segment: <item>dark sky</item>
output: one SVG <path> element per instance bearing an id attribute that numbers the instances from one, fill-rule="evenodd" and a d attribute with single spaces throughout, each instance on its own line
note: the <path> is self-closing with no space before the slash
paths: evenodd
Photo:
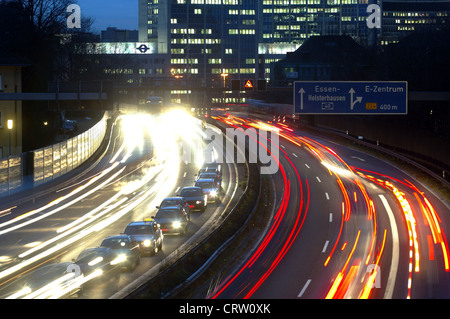
<path id="1" fill-rule="evenodd" d="M 93 26 L 93 32 L 99 32 L 106 29 L 108 27 L 116 27 L 120 29 L 129 29 L 138 30 L 138 0 L 78 0 L 77 2 L 81 9 L 81 15 L 92 17 L 96 20 Z"/>

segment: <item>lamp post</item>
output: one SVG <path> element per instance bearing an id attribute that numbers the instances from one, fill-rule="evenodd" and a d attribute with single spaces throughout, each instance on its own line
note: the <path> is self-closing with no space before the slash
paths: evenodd
<path id="1" fill-rule="evenodd" d="M 13 120 L 9 119 L 8 121 L 7 119 L 7 126 L 9 133 L 9 153 L 10 157 L 12 155 L 11 148 L 11 133 L 13 126 Z"/>

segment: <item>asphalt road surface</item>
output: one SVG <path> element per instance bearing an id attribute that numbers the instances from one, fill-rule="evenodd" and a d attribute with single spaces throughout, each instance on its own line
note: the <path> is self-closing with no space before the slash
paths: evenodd
<path id="1" fill-rule="evenodd" d="M 418 181 L 385 161 L 314 135 L 293 129 L 284 124 L 238 114 L 222 115 L 215 117 L 219 121 L 236 129 L 240 128 L 250 134 L 250 129 L 276 131 L 279 135 L 279 143 L 270 140 L 272 155 L 279 160 L 279 171 L 271 176 L 274 182 L 277 200 L 269 230 L 251 252 L 229 274 L 221 274 L 222 280 L 215 290 L 209 292 L 208 298 L 305 299 L 365 299 L 448 298 L 450 294 L 448 247 L 446 236 L 449 228 L 448 204 L 438 198 Z"/>

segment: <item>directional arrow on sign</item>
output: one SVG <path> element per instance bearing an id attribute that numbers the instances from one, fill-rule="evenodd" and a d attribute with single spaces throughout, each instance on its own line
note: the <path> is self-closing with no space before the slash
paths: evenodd
<path id="1" fill-rule="evenodd" d="M 303 110 L 303 95 L 305 92 L 305 91 L 302 87 L 299 91 L 300 95 L 300 109 Z"/>
<path id="2" fill-rule="evenodd" d="M 397 114 L 408 114 L 408 83 L 405 81 L 294 81 L 292 89 L 293 97 L 293 108 L 295 114 Z M 392 107 L 389 109 L 381 108 L 380 105 L 387 105 Z M 390 94 L 379 94 L 383 91 Z"/>
<path id="3" fill-rule="evenodd" d="M 355 104 L 357 103 L 361 103 L 362 101 L 362 97 L 356 97 L 356 99 L 354 102 L 353 98 L 353 94 L 355 94 L 355 91 L 352 87 L 349 92 L 350 93 L 351 101 L 351 105 L 350 103 L 351 109 L 352 111 L 353 109 Z"/>

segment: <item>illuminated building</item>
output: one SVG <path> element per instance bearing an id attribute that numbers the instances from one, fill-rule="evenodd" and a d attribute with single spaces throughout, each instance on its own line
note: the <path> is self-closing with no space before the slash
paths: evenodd
<path id="1" fill-rule="evenodd" d="M 382 0 L 170 0 L 139 0 L 139 42 L 154 42 L 158 53 L 170 55 L 171 74 L 183 78 L 189 97 L 185 96 L 184 101 L 203 104 L 234 103 L 245 101 L 245 93 L 239 94 L 230 91 L 232 80 L 240 78 L 242 87 L 246 80 L 270 79 L 271 64 L 285 57 L 286 53 L 295 51 L 311 36 L 323 36 L 346 35 L 351 37 L 360 45 L 393 43 L 408 30 L 416 29 L 419 24 L 433 27 L 445 24 L 448 10 L 448 1 L 420 2 L 409 0 L 386 1 Z M 367 8 L 369 4 L 379 4 L 382 9 L 382 29 L 370 29 L 367 25 Z M 228 91 L 224 95 L 220 92 L 211 97 L 206 95 L 205 90 L 221 88 Z M 192 92 L 193 88 L 200 89 L 204 92 Z M 431 11 L 426 7 L 432 3 Z"/>
<path id="2" fill-rule="evenodd" d="M 270 79 L 270 64 L 283 58 L 287 52 L 295 51 L 306 39 L 313 35 L 333 35 L 346 34 L 365 40 L 367 29 L 365 24 L 367 0 L 291 0 L 287 1 L 271 0 L 176 0 L 172 1 L 162 0 L 139 0 L 139 42 L 154 42 L 159 53 L 170 53 L 172 73 L 183 77 L 189 89 L 193 87 L 200 88 L 230 89 L 232 80 L 237 79 L 241 80 L 241 86 L 247 80 Z M 213 103 L 237 103 L 245 101 L 245 94 L 235 94 L 231 92 L 224 94 L 220 93 L 211 98 Z M 192 92 L 191 98 L 198 103 L 206 102 L 210 97 L 198 96 Z"/>
<path id="3" fill-rule="evenodd" d="M 438 31 L 448 27 L 450 20 L 450 1 L 442 1 L 440 0 L 434 1 L 396 0 L 398 1 L 382 0 L 382 20 L 381 37 L 380 41 L 382 45 L 398 42 L 403 37 L 415 31 Z"/>

